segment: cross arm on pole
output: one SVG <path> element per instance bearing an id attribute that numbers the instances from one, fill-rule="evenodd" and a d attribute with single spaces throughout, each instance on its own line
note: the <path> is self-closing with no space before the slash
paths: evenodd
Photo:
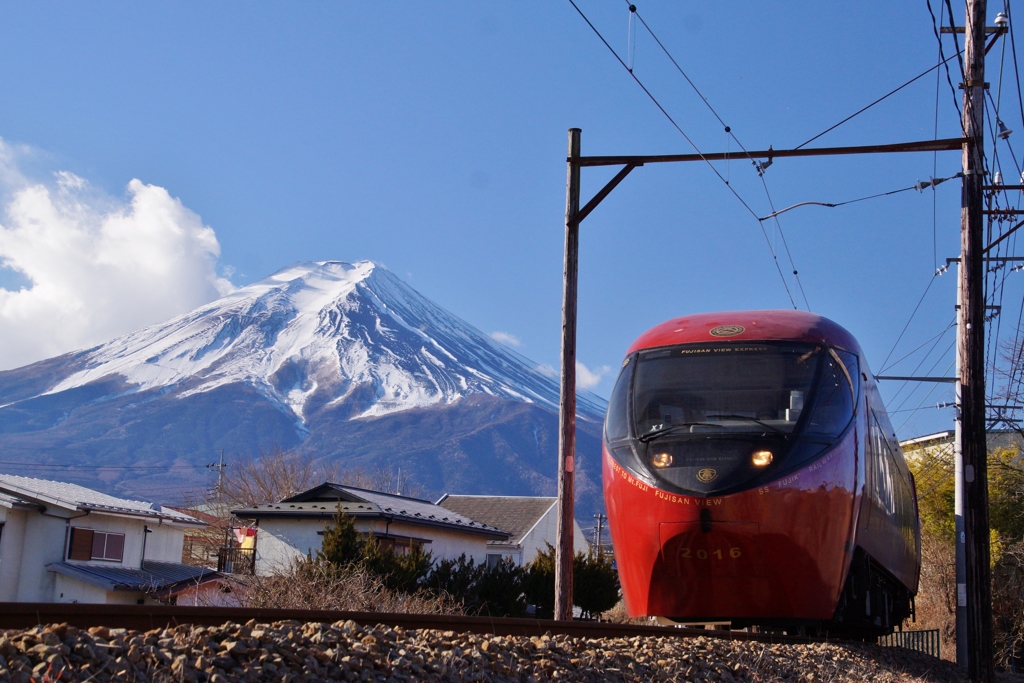
<path id="1" fill-rule="evenodd" d="M 1008 237 L 1024 225 L 1024 221 L 1019 222 L 998 238 L 982 251 L 982 255 L 987 254 L 990 250 Z"/>
<path id="2" fill-rule="evenodd" d="M 876 380 L 912 381 L 922 382 L 945 383 L 955 383 L 958 379 L 954 377 L 941 377 L 919 376 L 891 376 L 875 375 Z"/>
<path id="3" fill-rule="evenodd" d="M 638 156 L 580 156 L 577 160 L 581 167 L 589 167 L 632 164 L 637 166 L 652 163 L 660 163 L 757 159 L 768 159 L 792 157 L 832 156 L 839 155 L 917 152 L 962 151 L 964 143 L 969 142 L 962 138 L 953 138 L 878 145 L 820 148 L 811 148 L 750 151 Z"/>

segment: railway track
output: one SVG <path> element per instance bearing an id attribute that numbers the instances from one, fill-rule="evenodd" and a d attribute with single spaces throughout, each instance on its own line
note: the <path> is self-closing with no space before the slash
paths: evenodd
<path id="1" fill-rule="evenodd" d="M 245 623 L 251 620 L 266 623 L 292 620 L 313 623 L 333 623 L 350 620 L 362 625 L 380 624 L 407 629 L 432 629 L 462 633 L 491 634 L 499 636 L 541 636 L 547 633 L 589 638 L 671 637 L 676 638 L 711 637 L 729 640 L 775 643 L 809 643 L 812 639 L 802 637 L 723 630 L 623 624 L 583 621 L 559 621 L 539 619 L 370 612 L 151 605 L 126 605 L 43 603 L 0 603 L 0 629 L 24 629 L 44 624 L 67 623 L 82 629 L 98 626 L 146 631 L 186 624 L 213 626 L 228 622 Z"/>

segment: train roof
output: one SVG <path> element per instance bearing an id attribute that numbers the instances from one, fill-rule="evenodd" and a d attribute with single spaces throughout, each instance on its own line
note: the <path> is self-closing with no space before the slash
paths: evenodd
<path id="1" fill-rule="evenodd" d="M 640 336 L 630 347 L 628 354 L 642 349 L 693 343 L 721 342 L 778 341 L 787 340 L 829 344 L 862 355 L 859 345 L 854 337 L 845 328 L 826 318 L 812 313 L 794 310 L 753 310 L 694 314 L 671 319 L 652 328 Z"/>

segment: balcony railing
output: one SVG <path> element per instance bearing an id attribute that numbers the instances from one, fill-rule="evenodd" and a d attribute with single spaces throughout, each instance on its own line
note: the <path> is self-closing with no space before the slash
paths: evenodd
<path id="1" fill-rule="evenodd" d="M 233 548 L 223 547 L 218 550 L 218 557 L 217 570 L 221 573 L 255 575 L 255 549 L 251 548 Z"/>

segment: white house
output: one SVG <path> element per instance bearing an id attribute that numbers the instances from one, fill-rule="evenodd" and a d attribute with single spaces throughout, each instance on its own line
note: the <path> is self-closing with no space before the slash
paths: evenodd
<path id="1" fill-rule="evenodd" d="M 528 565 L 548 544 L 555 546 L 557 534 L 557 497 L 462 495 L 446 494 L 436 503 L 440 506 L 488 525 L 499 527 L 511 534 L 507 540 L 494 539 L 487 543 L 487 562 L 492 565 L 504 558 L 511 558 L 519 566 Z M 574 553 L 588 553 L 589 546 L 578 523 L 574 519 L 574 532 L 573 543 Z"/>
<path id="2" fill-rule="evenodd" d="M 434 559 L 454 559 L 463 554 L 480 562 L 485 561 L 490 541 L 505 541 L 510 536 L 507 532 L 420 499 L 335 484 L 329 482 L 280 502 L 232 511 L 237 518 L 250 521 L 258 528 L 254 539 L 255 571 L 261 576 L 286 569 L 294 560 L 315 554 L 321 548 L 324 530 L 340 509 L 353 518 L 357 531 L 365 535 L 372 534 L 379 542 L 401 552 L 418 547 L 431 553 Z"/>
<path id="3" fill-rule="evenodd" d="M 184 532 L 203 523 L 187 515 L 157 505 L 114 497 L 74 484 L 10 475 L 0 475 L 0 602 L 74 602 L 121 604 L 171 602 L 179 591 L 193 589 L 203 582 L 219 578 L 218 572 L 181 563 Z"/>

